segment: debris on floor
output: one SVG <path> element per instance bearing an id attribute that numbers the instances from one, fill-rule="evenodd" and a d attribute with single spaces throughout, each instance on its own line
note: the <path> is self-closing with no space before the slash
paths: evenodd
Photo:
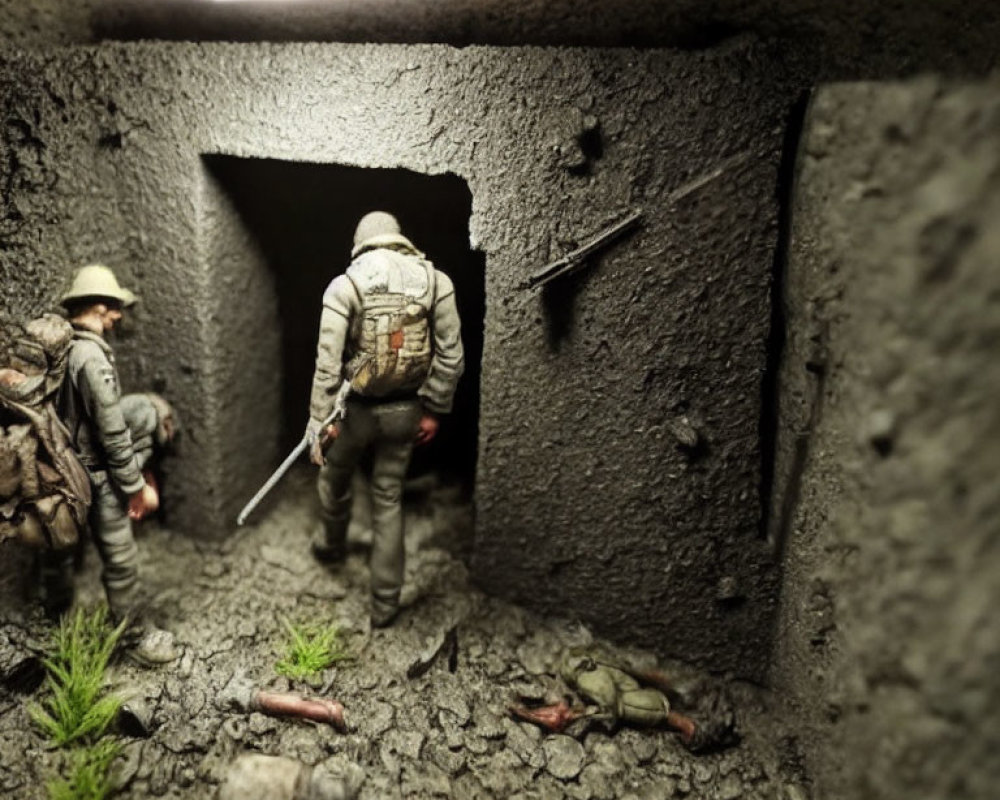
<path id="1" fill-rule="evenodd" d="M 487 597 L 468 584 L 466 566 L 455 554 L 456 530 L 471 531 L 471 509 L 450 492 L 434 490 L 407 510 L 407 573 L 400 615 L 391 628 L 371 630 L 368 621 L 368 581 L 363 514 L 350 532 L 351 551 L 346 563 L 330 571 L 309 555 L 311 482 L 307 472 L 292 474 L 282 500 L 270 514 L 218 544 L 150 526 L 142 533 L 143 573 L 159 623 L 176 634 L 184 656 L 158 669 L 143 669 L 122 658 L 113 665 L 113 684 L 129 688 L 120 726 L 125 747 L 114 768 L 120 798 L 256 797 L 238 788 L 251 776 L 265 773 L 284 787 L 267 797 L 297 797 L 312 780 L 323 797 L 374 800 L 435 797 L 600 800 L 640 800 L 679 797 L 727 800 L 781 797 L 786 781 L 765 736 L 746 736 L 739 746 L 706 755 L 694 755 L 668 730 L 619 727 L 592 729 L 577 737 L 546 733 L 508 715 L 514 701 L 556 702 L 568 689 L 558 676 L 561 656 L 572 647 L 601 646 L 579 622 L 539 618 L 506 602 Z M 49 629 L 40 612 L 22 599 L 30 576 L 30 554 L 5 547 L 0 574 L 0 797 L 40 800 L 57 761 L 28 717 L 27 707 L 46 691 L 33 666 Z M 337 624 L 352 658 L 335 664 L 310 683 L 293 682 L 275 672 L 287 618 Z M 343 704 L 343 734 L 332 724 L 260 713 L 261 694 L 291 693 Z M 752 733 L 770 701 L 763 689 L 733 683 L 740 729 Z M 97 559 L 90 557 L 80 578 L 78 603 L 93 605 L 101 601 Z M 636 665 L 655 665 L 652 654 L 620 650 Z"/>

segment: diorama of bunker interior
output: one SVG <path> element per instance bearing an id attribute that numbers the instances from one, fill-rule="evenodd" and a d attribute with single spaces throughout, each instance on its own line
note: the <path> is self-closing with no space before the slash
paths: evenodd
<path id="1" fill-rule="evenodd" d="M 763 31 L 650 48 L 466 46 L 435 44 L 82 42 L 27 46 L 29 25 L 0 55 L 3 330 L 0 381 L 0 793 L 15 798 L 652 798 L 989 797 L 998 775 L 1000 638 L 989 616 L 998 592 L 997 406 L 1000 275 L 1000 85 L 996 78 L 939 76 L 843 83 L 822 80 L 838 70 Z"/>

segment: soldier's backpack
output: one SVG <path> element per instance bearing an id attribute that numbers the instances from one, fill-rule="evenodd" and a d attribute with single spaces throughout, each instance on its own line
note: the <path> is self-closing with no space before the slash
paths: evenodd
<path id="1" fill-rule="evenodd" d="M 365 252 L 353 262 L 346 273 L 358 292 L 362 308 L 351 332 L 351 357 L 346 369 L 353 391 L 361 395 L 379 397 L 401 394 L 419 388 L 429 371 L 433 353 L 430 320 L 435 294 L 435 274 L 432 264 L 421 258 L 385 249 Z"/>
<path id="2" fill-rule="evenodd" d="M 0 541 L 14 539 L 33 547 L 61 549 L 75 545 L 85 525 L 91 498 L 89 478 L 71 445 L 69 433 L 58 417 L 53 405 L 64 375 L 73 330 L 66 320 L 52 314 L 47 314 L 22 326 L 5 325 L 0 356 L 6 366 L 0 367 Z"/>

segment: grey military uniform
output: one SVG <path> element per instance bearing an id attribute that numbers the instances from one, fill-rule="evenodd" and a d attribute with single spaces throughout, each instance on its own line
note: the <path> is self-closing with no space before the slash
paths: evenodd
<path id="1" fill-rule="evenodd" d="M 445 413 L 451 410 L 454 392 L 464 367 L 459 318 L 451 279 L 436 269 L 402 236 L 388 246 L 361 247 L 346 274 L 336 277 L 325 291 L 310 409 L 310 427 L 314 432 L 331 412 L 337 392 L 356 355 L 362 321 L 363 302 L 361 295 L 372 285 L 384 291 L 418 296 L 426 288 L 428 297 L 431 350 L 429 366 L 418 385 L 386 396 L 351 395 L 347 402 L 347 412 L 319 474 L 318 485 L 328 550 L 343 554 L 351 503 L 351 481 L 354 469 L 365 451 L 372 452 L 372 510 L 373 536 L 371 556 L 372 594 L 376 602 L 388 607 L 397 606 L 404 573 L 403 524 L 401 502 L 403 480 L 408 467 L 419 423 L 424 412 Z"/>
<path id="2" fill-rule="evenodd" d="M 454 393 L 464 368 L 464 356 L 460 334 L 460 324 L 452 281 L 444 273 L 436 269 L 416 250 L 400 245 L 400 249 L 377 248 L 359 253 L 345 274 L 334 279 L 324 293 L 316 364 L 311 395 L 310 416 L 318 425 L 329 413 L 344 376 L 344 366 L 353 357 L 362 308 L 360 293 L 369 285 L 380 283 L 396 291 L 420 291 L 421 283 L 427 280 L 427 267 L 431 271 L 433 286 L 431 310 L 432 356 L 428 372 L 412 395 L 420 400 L 424 408 L 435 413 L 446 413 L 451 410 Z"/>
<path id="3" fill-rule="evenodd" d="M 137 578 L 137 549 L 127 509 L 128 497 L 144 487 L 141 469 L 152 454 L 154 434 L 158 423 L 157 412 L 149 395 L 140 394 L 120 395 L 119 382 L 112 349 L 100 335 L 77 328 L 69 356 L 67 374 L 60 401 L 60 413 L 70 431 L 73 443 L 89 473 L 93 491 L 93 499 L 89 517 L 91 530 L 103 562 L 103 579 L 113 613 L 118 617 L 130 612 Z"/>

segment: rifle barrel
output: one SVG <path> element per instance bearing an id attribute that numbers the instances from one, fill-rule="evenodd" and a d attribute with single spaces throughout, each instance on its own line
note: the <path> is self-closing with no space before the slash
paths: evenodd
<path id="1" fill-rule="evenodd" d="M 590 238 L 586 243 L 576 248 L 564 256 L 543 267 L 528 278 L 527 285 L 529 289 L 548 282 L 561 275 L 572 270 L 588 256 L 600 249 L 621 235 L 639 222 L 644 214 L 641 210 L 636 210 L 623 220 L 609 227 Z"/>
<path id="2" fill-rule="evenodd" d="M 309 446 L 308 436 L 304 435 L 301 441 L 289 454 L 259 490 L 243 508 L 237 518 L 237 525 L 242 526 L 249 515 L 267 494 L 283 477 L 297 459 Z M 321 424 L 321 430 L 327 426 L 345 417 L 345 408 L 344 404 L 351 389 L 350 381 L 345 381 L 338 392 L 333 410 Z"/>
<path id="3" fill-rule="evenodd" d="M 308 445 L 307 437 L 303 436 L 302 440 L 291 452 L 258 491 L 244 507 L 237 518 L 237 525 L 242 526 L 249 515 L 274 486 L 280 481 L 291 466 L 305 450 Z"/>

